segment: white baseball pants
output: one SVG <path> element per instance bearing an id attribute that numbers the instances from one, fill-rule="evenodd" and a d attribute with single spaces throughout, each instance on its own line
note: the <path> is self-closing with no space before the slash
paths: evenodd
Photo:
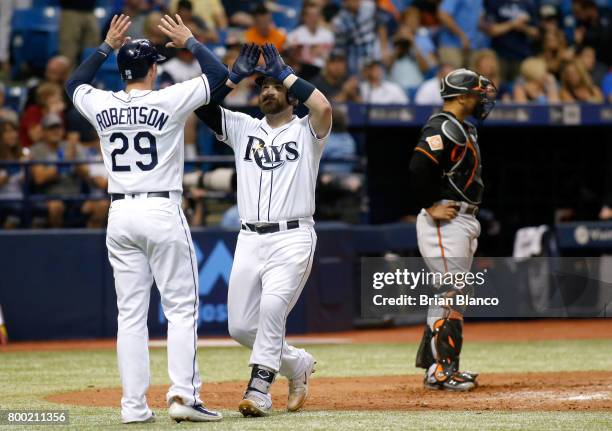
<path id="1" fill-rule="evenodd" d="M 171 385 L 166 398 L 179 397 L 188 405 L 201 403 L 199 396 L 201 382 L 197 363 L 198 271 L 193 245 L 187 222 L 180 207 L 180 195 L 173 193 L 171 199 L 155 197 L 147 198 L 145 194 L 114 201 L 110 208 L 106 244 L 114 273 L 118 310 L 117 348 L 119 369 L 123 390 L 123 396 L 121 401 L 123 422 L 147 419 L 151 414 L 145 397 L 150 381 L 147 320 L 150 292 L 154 279 L 160 292 L 163 310 L 168 322 L 167 347 L 168 369 Z"/>
<path id="2" fill-rule="evenodd" d="M 303 372 L 307 364 L 304 351 L 289 345 L 285 342 L 285 330 L 287 316 L 297 301 L 311 270 L 317 237 L 313 226 L 300 226 L 299 228 L 267 234 L 260 234 L 243 230 L 239 233 L 229 285 L 228 300 L 228 325 L 230 335 L 241 344 L 252 349 L 249 365 L 261 365 L 276 371 L 289 378 L 295 377 Z"/>

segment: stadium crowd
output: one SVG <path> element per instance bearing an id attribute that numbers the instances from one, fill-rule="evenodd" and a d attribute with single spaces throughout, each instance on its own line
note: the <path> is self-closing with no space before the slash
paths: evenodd
<path id="1" fill-rule="evenodd" d="M 26 177 L 24 166 L 0 164 L 0 226 L 7 228 L 23 226 L 23 192 L 43 197 L 30 205 L 32 227 L 90 226 L 103 227 L 109 205 L 105 195 L 106 179 L 95 131 L 80 116 L 62 89 L 71 69 L 80 62 L 85 51 L 100 44 L 108 26 L 96 13 L 101 4 L 106 4 L 106 22 L 117 12 L 131 15 L 130 37 L 150 39 L 167 59 L 160 67 L 159 87 L 192 78 L 202 72 L 189 51 L 166 48 L 166 38 L 157 27 L 163 13 L 178 13 L 199 40 L 211 46 L 230 68 L 243 42 L 274 43 L 283 53 L 286 61 L 299 75 L 311 81 L 336 104 L 335 125 L 323 158 L 349 157 L 358 154 L 355 140 L 347 131 L 343 103 L 440 105 L 439 79 L 454 68 L 466 66 L 490 78 L 498 88 L 500 102 L 549 104 L 562 103 L 612 103 L 612 16 L 607 0 L 320 0 L 255 2 L 234 0 L 49 0 L 48 5 L 60 5 L 58 52 L 47 61 L 43 71 L 26 64 L 15 65 L 10 55 L 11 17 L 16 8 L 33 7 L 32 0 L 3 0 L 0 4 L 0 67 L 4 82 L 26 82 L 28 98 L 18 112 L 5 105 L 5 86 L 0 87 L 0 162 L 27 160 L 67 163 L 61 164 L 33 163 Z M 333 163 L 321 167 L 321 184 L 333 190 L 355 194 L 362 187 L 363 177 L 349 165 Z M 188 172 L 191 224 L 198 225 L 206 223 L 200 198 L 206 195 L 202 171 Z M 243 80 L 224 102 L 231 107 L 257 105 L 257 89 L 253 80 Z M 185 137 L 187 158 L 207 153 L 198 144 L 197 122 L 194 118 L 187 122 Z M 612 219 L 612 209 L 601 215 Z M 75 159 L 90 163 L 74 164 Z"/>

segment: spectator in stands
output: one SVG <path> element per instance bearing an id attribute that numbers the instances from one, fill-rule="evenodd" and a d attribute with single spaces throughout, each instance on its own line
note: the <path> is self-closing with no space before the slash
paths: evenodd
<path id="1" fill-rule="evenodd" d="M 539 24 L 542 34 L 544 34 L 550 31 L 555 31 L 560 30 L 559 21 L 559 13 L 557 8 L 552 4 L 544 4 L 540 7 L 539 14 L 540 19 Z"/>
<path id="2" fill-rule="evenodd" d="M 160 87 L 164 88 L 170 85 L 188 80 L 198 76 L 202 73 L 199 64 L 189 50 L 181 49 L 176 51 L 177 52 L 175 57 L 167 61 L 158 67 L 158 72 L 160 84 Z"/>
<path id="3" fill-rule="evenodd" d="M 421 17 L 421 21 L 423 26 L 433 31 L 437 31 L 440 24 L 438 17 L 438 11 L 440 0 L 414 0 L 410 5 L 418 9 Z"/>
<path id="4" fill-rule="evenodd" d="M 590 46 L 594 47 L 600 61 L 608 66 L 612 65 L 612 26 L 612 18 L 609 9 L 599 10 L 594 0 L 573 0 L 572 7 L 576 22 L 574 37 L 574 41 L 577 46 Z"/>
<path id="5" fill-rule="evenodd" d="M 468 63 L 470 51 L 480 48 L 479 43 L 481 36 L 479 32 L 479 24 L 483 11 L 483 0 L 442 0 L 438 12 L 438 18 L 440 23 L 439 42 L 438 54 L 440 62 L 449 64 L 456 68 L 462 67 Z"/>
<path id="6" fill-rule="evenodd" d="M 605 66 L 601 63 L 597 61 L 596 53 L 593 47 L 589 46 L 580 46 L 576 52 L 576 57 L 582 64 L 585 68 L 589 74 L 592 80 L 595 85 L 600 86 L 603 79 L 607 71 Z"/>
<path id="7" fill-rule="evenodd" d="M 254 21 L 252 13 L 253 9 L 253 2 L 248 0 L 223 0 L 223 5 L 225 9 L 228 19 L 230 27 L 248 28 L 254 25 Z"/>
<path id="8" fill-rule="evenodd" d="M 432 36 L 431 31 L 426 27 L 422 25 L 421 12 L 417 7 L 412 6 L 405 9 L 402 13 L 398 34 L 408 34 L 412 35 L 413 42 L 414 46 L 424 58 L 427 63 L 427 71 L 437 66 L 436 48 Z"/>
<path id="9" fill-rule="evenodd" d="M 348 62 L 348 69 L 351 74 L 359 73 L 366 62 L 371 59 L 379 60 L 383 58 L 383 48 L 387 48 L 386 30 L 377 13 L 376 4 L 369 0 L 343 0 L 342 8 L 333 20 L 336 48 L 346 53 Z"/>
<path id="10" fill-rule="evenodd" d="M 4 84 L 0 82 L 0 121 L 8 121 L 17 124 L 18 122 L 18 114 L 14 110 L 9 107 L 5 106 L 5 92 L 6 90 Z"/>
<path id="11" fill-rule="evenodd" d="M 377 60 L 372 60 L 363 67 L 363 74 L 364 80 L 360 84 L 360 92 L 364 103 L 371 104 L 408 104 L 408 98 L 406 94 L 400 86 L 383 78 L 385 73 L 382 63 Z"/>
<path id="12" fill-rule="evenodd" d="M 163 88 L 173 84 L 183 82 L 201 75 L 202 71 L 200 65 L 191 52 L 185 49 L 180 49 L 174 58 L 166 62 L 158 68 L 160 87 Z M 189 160 L 197 156 L 197 120 L 195 114 L 191 113 L 185 124 L 184 134 L 185 150 L 185 158 Z"/>
<path id="13" fill-rule="evenodd" d="M 61 12 L 60 16 L 59 37 L 59 46 L 60 54 L 68 58 L 73 64 L 77 64 L 83 49 L 99 45 L 100 41 L 100 31 L 97 19 L 94 14 L 94 9 L 96 5 L 96 0 L 60 0 Z"/>
<path id="14" fill-rule="evenodd" d="M 35 98 L 36 103 L 28 107 L 23 114 L 20 123 L 20 142 L 25 147 L 29 147 L 35 142 L 41 139 L 43 132 L 41 124 L 42 118 L 48 114 L 57 114 L 61 117 L 66 107 L 63 96 L 64 93 L 59 85 L 52 83 L 43 83 L 37 87 Z"/>
<path id="15" fill-rule="evenodd" d="M 112 16 L 124 14 L 131 17 L 131 24 L 127 31 L 127 36 L 136 39 L 143 38 L 145 33 L 144 30 L 147 17 L 151 9 L 151 7 L 147 0 L 124 0 L 122 8 L 111 13 L 102 34 L 104 38 L 109 29 Z"/>
<path id="16" fill-rule="evenodd" d="M 49 58 L 45 68 L 44 80 L 40 81 L 36 78 L 28 82 L 28 96 L 26 102 L 26 108 L 32 104 L 36 103 L 36 93 L 38 86 L 44 83 L 51 83 L 56 84 L 63 88 L 68 78 L 71 67 L 71 62 L 67 57 L 60 55 Z M 64 100 L 67 105 L 68 106 L 72 105 L 72 101 L 69 100 L 68 96 L 64 94 Z"/>
<path id="17" fill-rule="evenodd" d="M 598 103 L 603 103 L 604 99 L 601 91 L 593 82 L 587 71 L 579 60 L 573 60 L 563 64 L 561 71 L 561 86 L 560 97 L 562 102 L 575 102 Z"/>
<path id="18" fill-rule="evenodd" d="M 561 29 L 553 29 L 544 32 L 541 39 L 541 50 L 539 56 L 542 59 L 546 62 L 548 72 L 558 78 L 562 63 L 571 59 L 573 52 L 567 48 L 565 35 Z"/>
<path id="19" fill-rule="evenodd" d="M 357 154 L 357 146 L 353 137 L 348 131 L 348 116 L 345 109 L 335 105 L 333 114 L 334 118 L 331 131 L 322 155 L 317 188 L 317 220 L 328 220 L 357 221 L 351 215 L 358 214 L 360 205 L 360 196 L 358 192 L 362 188 L 364 180 L 363 175 L 355 171 L 356 164 L 349 162 L 330 162 L 334 159 L 354 158 Z"/>
<path id="20" fill-rule="evenodd" d="M 346 56 L 341 52 L 333 51 L 327 63 L 321 73 L 312 79 L 312 84 L 327 96 L 326 97 L 336 103 L 340 103 L 351 102 L 358 103 L 362 101 L 359 91 L 359 81 L 356 76 L 348 76 L 347 69 Z"/>
<path id="21" fill-rule="evenodd" d="M 497 55 L 492 49 L 484 49 L 475 53 L 472 57 L 470 63 L 470 69 L 490 79 L 497 88 L 497 100 L 499 101 L 512 102 L 512 97 L 509 86 L 506 81 L 502 81 L 500 74 L 500 67 Z"/>
<path id="22" fill-rule="evenodd" d="M 191 1 L 193 8 L 193 14 L 202 19 L 205 23 L 207 28 L 214 30 L 217 29 L 224 29 L 228 27 L 228 21 L 224 7 L 221 0 L 193 0 Z M 172 0 L 169 9 L 175 11 L 180 0 Z"/>
<path id="23" fill-rule="evenodd" d="M 210 30 L 204 20 L 193 12 L 193 3 L 189 0 L 180 0 L 177 4 L 176 14 L 180 16 L 184 23 L 191 31 L 194 36 L 199 40 L 206 43 L 218 42 L 219 38 L 217 34 L 214 30 Z"/>
<path id="24" fill-rule="evenodd" d="M 440 66 L 436 75 L 428 80 L 427 80 L 420 86 L 415 95 L 415 103 L 418 105 L 442 105 L 443 101 L 440 94 L 441 80 L 454 69 L 451 65 L 442 63 Z"/>
<path id="25" fill-rule="evenodd" d="M 558 86 L 554 76 L 547 71 L 546 64 L 542 59 L 536 57 L 532 57 L 523 61 L 520 68 L 520 76 L 515 82 L 513 89 L 513 100 L 517 103 L 532 103 L 547 104 L 558 103 L 560 100 Z"/>
<path id="26" fill-rule="evenodd" d="M 31 169 L 32 178 L 37 193 L 53 196 L 74 196 L 79 194 L 81 190 L 81 178 L 87 178 L 87 165 L 72 165 L 60 166 L 53 164 L 34 164 Z M 63 161 L 71 161 L 80 158 L 81 148 L 75 138 L 65 142 L 63 122 L 60 116 L 52 113 L 45 116 L 42 122 L 42 139 L 32 147 L 31 156 L 33 160 L 54 162 Z M 64 214 L 66 210 L 66 205 L 62 199 L 53 199 L 44 203 L 48 213 L 48 226 L 55 228 L 62 227 L 64 222 Z"/>
<path id="27" fill-rule="evenodd" d="M 302 63 L 315 66 L 320 69 L 324 66 L 334 44 L 334 36 L 332 32 L 323 25 L 321 7 L 315 3 L 306 3 L 303 8 L 302 13 L 302 24 L 288 34 L 287 39 L 287 47 L 297 50 L 297 55 Z"/>
<path id="28" fill-rule="evenodd" d="M 165 57 L 165 60 L 157 64 L 161 64 L 175 57 L 177 50 L 173 48 L 166 47 L 166 43 L 169 41 L 163 32 L 162 33 L 158 26 L 163 15 L 159 12 L 151 12 L 146 19 L 144 29 L 144 37 L 149 40 L 155 47 L 158 53 Z"/>
<path id="29" fill-rule="evenodd" d="M 110 203 L 107 192 L 108 184 L 108 173 L 103 163 L 103 159 L 101 153 L 99 139 L 94 129 L 90 127 L 91 130 L 86 134 L 82 134 L 72 139 L 79 139 L 82 146 L 81 158 L 93 162 L 83 166 L 87 168 L 86 180 L 89 187 L 89 200 L 84 202 L 81 211 L 87 218 L 86 228 L 103 228 L 106 222 Z"/>
<path id="30" fill-rule="evenodd" d="M 285 32 L 275 27 L 272 17 L 272 15 L 268 8 L 263 4 L 259 4 L 253 11 L 253 25 L 245 33 L 245 41 L 255 43 L 259 45 L 263 45 L 266 43 L 273 43 L 280 52 L 283 49 L 286 37 Z"/>
<path id="31" fill-rule="evenodd" d="M 488 0 L 486 8 L 485 32 L 491 37 L 491 45 L 498 55 L 501 63 L 502 78 L 506 81 L 512 81 L 517 75 L 521 62 L 526 58 L 532 55 L 532 45 L 539 35 L 536 24 L 537 10 L 534 0 Z"/>
<path id="32" fill-rule="evenodd" d="M 428 61 L 416 44 L 414 34 L 410 31 L 404 28 L 400 28 L 394 39 L 394 52 L 390 69 L 389 80 L 403 87 L 404 92 L 415 89 L 424 81 L 424 74 L 430 69 Z"/>
<path id="33" fill-rule="evenodd" d="M 355 157 L 357 154 L 357 148 L 356 143 L 353 137 L 348 131 L 348 117 L 346 111 L 337 107 L 334 110 L 334 120 L 330 134 L 322 155 L 322 163 L 320 169 L 322 176 L 326 175 L 330 177 L 321 180 L 325 183 L 331 182 L 333 178 L 344 177 L 353 172 L 353 166 L 351 163 L 335 162 L 326 162 L 329 160 Z M 354 192 L 356 188 L 351 187 Z"/>
<path id="34" fill-rule="evenodd" d="M 18 227 L 21 221 L 22 209 L 23 189 L 22 191 L 24 176 L 23 169 L 19 166 L 0 166 L 0 226 L 5 229 L 14 228 Z M 25 159 L 19 141 L 18 129 L 17 124 L 10 121 L 0 120 L 0 161 L 19 161 Z"/>

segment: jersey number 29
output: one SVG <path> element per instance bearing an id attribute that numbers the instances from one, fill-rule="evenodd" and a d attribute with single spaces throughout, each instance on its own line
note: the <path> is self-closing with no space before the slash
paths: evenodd
<path id="1" fill-rule="evenodd" d="M 135 165 L 143 171 L 151 171 L 158 163 L 158 159 L 155 136 L 148 132 L 139 132 L 133 137 L 134 149 L 140 154 L 150 156 L 151 160 L 148 164 L 137 161 Z M 116 172 L 127 172 L 131 171 L 131 167 L 128 165 L 119 165 L 117 161 L 117 156 L 125 154 L 129 148 L 129 139 L 124 133 L 116 132 L 110 136 L 110 142 L 121 141 L 122 146 L 113 150 L 111 153 L 112 161 L 112 170 Z M 147 140 L 149 145 L 148 147 L 144 147 L 140 144 L 143 139 Z"/>

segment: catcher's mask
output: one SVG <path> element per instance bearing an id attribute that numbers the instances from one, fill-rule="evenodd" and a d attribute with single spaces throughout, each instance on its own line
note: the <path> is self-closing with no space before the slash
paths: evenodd
<path id="1" fill-rule="evenodd" d="M 495 106 L 497 94 L 497 89 L 493 83 L 487 78 L 472 71 L 467 69 L 457 69 L 446 75 L 441 81 L 441 87 L 440 94 L 443 99 L 449 99 L 464 94 L 471 94 L 479 96 L 480 100 L 472 114 L 478 121 L 484 121 Z"/>
<path id="2" fill-rule="evenodd" d="M 261 89 L 266 81 L 272 81 L 275 83 L 280 83 L 282 86 L 282 82 L 279 80 L 270 76 L 260 75 L 255 80 L 256 85 Z M 295 107 L 299 104 L 298 99 L 294 96 L 287 90 L 286 93 L 287 103 Z"/>

